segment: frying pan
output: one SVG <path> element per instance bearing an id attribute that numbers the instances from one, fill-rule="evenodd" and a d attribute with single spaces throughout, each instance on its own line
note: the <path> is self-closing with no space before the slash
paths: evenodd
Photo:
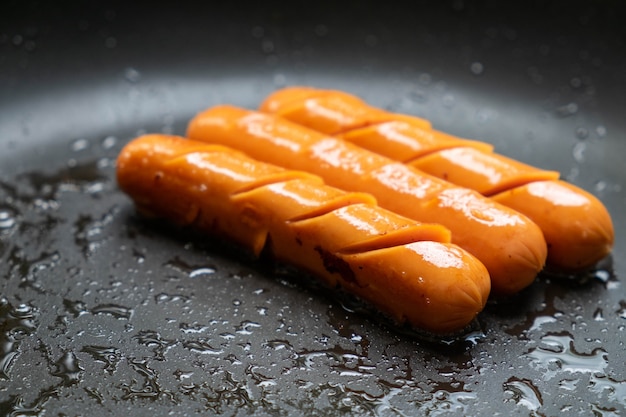
<path id="1" fill-rule="evenodd" d="M 259 2 L 255 5 L 179 3 L 169 8 L 119 2 L 64 3 L 46 2 L 8 2 L 0 21 L 0 415 L 384 415 L 618 415 L 626 413 L 626 294 L 623 284 L 626 256 L 624 203 L 626 140 L 626 55 L 620 2 L 526 2 L 522 5 L 456 1 L 417 3 L 406 9 L 387 2 Z M 427 340 L 389 324 L 356 301 L 324 289 L 306 277 L 248 257 L 225 243 L 140 218 L 114 181 L 115 156 L 126 142 L 141 132 L 184 133 L 186 123 L 197 111 L 222 102 L 255 109 L 267 94 L 288 84 L 343 89 L 383 108 L 426 117 L 441 131 L 494 143 L 498 152 L 534 165 L 560 171 L 565 179 L 598 195 L 613 215 L 617 237 L 614 252 L 591 272 L 574 276 L 540 275 L 531 287 L 511 299 L 490 302 L 472 332 L 452 340 Z"/>

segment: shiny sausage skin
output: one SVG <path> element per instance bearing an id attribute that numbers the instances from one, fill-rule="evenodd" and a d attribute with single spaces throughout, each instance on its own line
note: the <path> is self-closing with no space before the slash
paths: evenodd
<path id="1" fill-rule="evenodd" d="M 262 252 L 310 272 L 332 287 L 340 287 L 364 299 L 398 322 L 435 333 L 454 333 L 469 324 L 484 307 L 490 290 L 488 271 L 476 258 L 450 241 L 450 232 L 440 225 L 419 223 L 376 206 L 374 197 L 365 193 L 348 193 L 324 184 L 319 177 L 304 172 L 290 171 L 257 161 L 226 147 L 196 142 L 181 137 L 156 134 L 139 137 L 124 147 L 117 160 L 117 178 L 120 188 L 132 198 L 141 213 L 229 239 L 257 255 Z"/>
<path id="2" fill-rule="evenodd" d="M 492 146 L 485 143 L 458 138 L 430 128 L 424 122 L 414 123 L 401 114 L 395 120 L 390 112 L 386 120 L 369 123 L 352 123 L 355 113 L 362 120 L 368 120 L 368 113 L 378 114 L 384 110 L 374 108 L 356 97 L 340 91 L 315 89 L 308 87 L 293 87 L 280 90 L 269 96 L 261 106 L 262 111 L 270 112 L 319 131 L 335 135 L 372 151 L 415 167 L 425 172 L 464 187 L 473 189 L 527 216 L 541 227 L 549 249 L 547 262 L 554 269 L 568 271 L 582 270 L 591 267 L 611 252 L 614 241 L 614 228 L 608 211 L 596 197 L 577 187 L 559 180 L 559 173 L 533 167 L 495 153 Z"/>
<path id="3" fill-rule="evenodd" d="M 504 295 L 513 294 L 530 285 L 544 265 L 547 249 L 540 229 L 526 217 L 471 190 L 459 187 L 342 140 L 328 136 L 273 115 L 250 111 L 232 106 L 223 105 L 212 108 L 198 114 L 189 123 L 187 134 L 190 139 L 229 146 L 246 153 L 251 157 L 291 169 L 303 170 L 321 176 L 327 184 L 346 190 L 368 192 L 375 196 L 380 206 L 418 221 L 439 223 L 452 230 L 452 241 L 477 257 L 488 269 L 492 282 L 492 292 Z"/>

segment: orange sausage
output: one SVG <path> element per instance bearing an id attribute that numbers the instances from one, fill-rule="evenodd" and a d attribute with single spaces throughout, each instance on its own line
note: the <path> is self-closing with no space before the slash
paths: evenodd
<path id="1" fill-rule="evenodd" d="M 345 123 L 336 129 L 329 129 L 329 124 L 340 125 L 336 120 L 350 120 L 352 111 L 364 120 L 373 107 L 364 103 L 359 107 L 357 98 L 344 92 L 329 90 L 319 90 L 307 87 L 294 87 L 281 90 L 269 96 L 261 106 L 262 110 L 276 114 L 303 125 L 326 133 L 330 133 L 370 150 L 415 167 L 425 172 L 464 187 L 473 189 L 524 214 L 537 223 L 543 232 L 549 249 L 547 261 L 550 266 L 562 270 L 576 270 L 589 268 L 610 253 L 614 240 L 614 231 L 610 215 L 604 206 L 597 198 L 581 189 L 559 180 L 559 173 L 536 168 L 494 153 L 491 145 L 455 137 L 412 122 L 403 115 L 399 115 L 398 119 L 358 126 Z M 374 107 L 374 112 L 383 111 Z"/>
<path id="2" fill-rule="evenodd" d="M 418 223 L 376 206 L 374 197 L 365 193 L 348 193 L 324 184 L 320 178 L 303 172 L 290 171 L 257 161 L 226 147 L 205 144 L 174 136 L 162 135 L 146 135 L 129 142 L 120 153 L 117 163 L 118 186 L 133 199 L 140 212 L 230 239 L 258 255 L 263 251 L 314 274 L 331 287 L 341 287 L 369 302 L 398 322 L 436 333 L 456 332 L 469 324 L 484 307 L 490 290 L 490 282 L 487 270 L 477 259 L 456 245 L 449 243 L 451 232 L 439 225 Z"/>
<path id="3" fill-rule="evenodd" d="M 269 113 L 284 112 L 289 112 L 292 120 L 298 122 L 299 116 L 307 119 L 310 115 L 319 114 L 315 121 L 316 130 L 332 135 L 341 132 L 380 123 L 387 121 L 401 119 L 424 128 L 430 128 L 431 124 L 428 120 L 408 115 L 401 115 L 385 111 L 368 105 L 360 99 L 352 95 L 334 90 L 321 90 L 304 87 L 294 89 L 285 89 L 277 91 L 265 101 L 261 110 Z M 318 109 L 303 107 L 302 102 L 315 107 L 317 100 L 307 100 L 310 98 L 323 98 L 323 106 Z"/>
<path id="4" fill-rule="evenodd" d="M 333 138 L 278 117 L 231 106 L 218 106 L 200 113 L 189 122 L 187 136 L 192 139 L 229 146 L 247 153 L 251 157 L 288 168 L 307 171 L 320 176 L 330 185 L 346 190 L 368 192 L 374 195 L 380 205 L 399 214 L 419 221 L 439 223 L 452 230 L 452 241 L 476 256 L 488 269 L 492 282 L 492 292 L 500 294 L 512 294 L 530 285 L 544 265 L 547 249 L 540 229 L 526 217 L 489 199 L 474 191 L 452 185 L 435 177 L 424 174 L 415 169 L 341 140 Z"/>

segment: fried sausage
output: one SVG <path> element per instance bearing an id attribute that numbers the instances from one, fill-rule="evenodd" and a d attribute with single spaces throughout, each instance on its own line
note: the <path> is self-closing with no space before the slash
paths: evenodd
<path id="1" fill-rule="evenodd" d="M 342 138 L 372 151 L 417 168 L 425 172 L 464 187 L 470 188 L 524 214 L 537 223 L 542 230 L 548 246 L 547 264 L 556 269 L 570 271 L 589 268 L 610 253 L 614 240 L 614 231 L 610 215 L 599 199 L 584 190 L 560 180 L 558 172 L 539 169 L 495 153 L 490 144 L 458 138 L 430 128 L 422 121 L 415 123 L 402 114 L 394 119 L 394 114 L 372 107 L 356 97 L 340 91 L 314 89 L 307 87 L 294 87 L 280 90 L 269 96 L 261 106 L 262 110 L 276 114 L 311 128 Z M 355 116 L 364 121 L 375 120 L 368 114 L 376 115 L 376 122 L 354 123 Z"/>
<path id="2" fill-rule="evenodd" d="M 346 190 L 369 192 L 375 196 L 379 205 L 402 215 L 419 221 L 439 223 L 452 230 L 452 241 L 476 256 L 488 269 L 492 282 L 492 292 L 507 295 L 517 292 L 531 284 L 545 263 L 547 248 L 540 229 L 526 217 L 481 195 L 477 192 L 456 186 L 342 140 L 336 139 L 273 115 L 250 111 L 232 106 L 223 105 L 212 108 L 198 114 L 190 121 L 187 132 L 188 138 L 229 146 L 244 152 L 254 158 L 293 169 L 308 171 L 322 177 L 327 184 Z"/>
<path id="3" fill-rule="evenodd" d="M 304 172 L 290 171 L 257 161 L 226 147 L 195 142 L 176 136 L 155 134 L 138 137 L 124 147 L 117 160 L 117 178 L 120 188 L 132 198 L 140 212 L 232 240 L 257 255 L 262 252 L 310 272 L 332 287 L 340 287 L 364 299 L 398 322 L 435 333 L 456 332 L 469 324 L 484 307 L 490 290 L 488 271 L 474 256 L 450 242 L 450 231 L 440 225 L 419 223 L 379 207 L 368 193 L 348 193 L 324 184 L 319 177 Z"/>

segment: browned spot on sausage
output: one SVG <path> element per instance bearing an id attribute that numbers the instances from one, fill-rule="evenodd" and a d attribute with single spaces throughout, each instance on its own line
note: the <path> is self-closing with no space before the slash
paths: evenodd
<path id="1" fill-rule="evenodd" d="M 342 259 L 318 246 L 316 246 L 315 249 L 320 256 L 323 262 L 325 269 L 330 273 L 337 273 L 341 276 L 343 280 L 352 283 L 359 284 L 357 280 L 353 271 L 348 263 Z"/>

